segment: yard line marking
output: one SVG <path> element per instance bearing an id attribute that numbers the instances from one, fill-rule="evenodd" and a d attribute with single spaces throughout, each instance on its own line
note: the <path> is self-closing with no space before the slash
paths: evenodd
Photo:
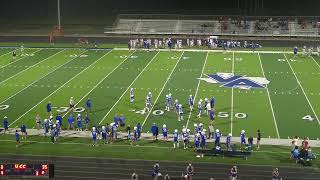
<path id="1" fill-rule="evenodd" d="M 0 55 L 0 57 L 7 55 L 13 52 L 15 50 L 11 50 L 13 51 L 10 51 L 4 54 Z"/>
<path id="2" fill-rule="evenodd" d="M 233 117 L 234 111 L 233 113 L 234 99 L 234 89 L 232 86 L 231 101 L 231 112 L 230 125 L 231 123 L 230 128 L 230 133 L 233 134 Z M 234 53 L 233 51 L 232 64 L 232 74 L 234 74 Z"/>
<path id="3" fill-rule="evenodd" d="M 270 105 L 273 117 L 273 119 L 275 126 L 278 138 L 279 140 L 280 138 L 279 132 L 278 130 L 277 123 L 274 112 L 273 106 L 271 100 L 270 94 L 269 92 L 268 85 L 266 85 L 267 92 Z M 264 70 L 262 64 L 260 56 L 259 52 L 258 54 L 257 52 L 259 60 L 262 71 L 264 78 L 266 78 Z"/>
<path id="4" fill-rule="evenodd" d="M 75 57 L 70 60 L 62 64 L 56 68 L 51 71 L 49 71 L 49 72 L 38 79 L 34 81 L 30 84 L 26 86 L 24 86 L 26 87 L 22 89 L 9 97 L 0 103 L 1 104 L 2 104 L 10 99 L 23 91 L 34 84 L 47 76 L 57 70 L 61 67 L 70 62 L 71 61 L 77 57 Z"/>
<path id="5" fill-rule="evenodd" d="M 101 120 L 99 123 L 99 125 L 103 122 L 106 117 L 108 116 L 113 109 L 118 103 L 127 92 L 129 89 L 140 76 L 153 61 L 157 56 L 160 52 L 159 50 L 149 62 L 142 70 L 138 75 L 127 88 L 125 91 L 116 102 L 110 109 L 107 113 Z"/>
<path id="6" fill-rule="evenodd" d="M 95 64 L 96 62 L 100 60 L 100 57 L 99 59 L 94 61 L 94 62 L 84 69 L 70 79 L 62 85 L 57 89 L 47 96 L 34 106 L 22 115 L 19 117 L 8 126 L 10 126 L 20 119 L 35 108 L 44 101 L 48 99 L 50 97 L 55 93 L 58 91 L 71 81 L 84 72 L 89 68 Z M 80 54 L 80 55 L 86 52 L 88 51 L 85 51 Z M 79 57 L 78 55 L 77 57 Z"/>
<path id="7" fill-rule="evenodd" d="M 22 73 L 38 65 L 43 62 L 64 51 L 66 50 L 61 50 L 56 53 L 46 58 L 31 66 L 30 66 L 27 68 L 17 73 L 12 76 L 11 76 L 8 78 L 0 82 L 0 84 L 1 84 L 7 81 L 12 78 L 17 76 Z"/>
<path id="8" fill-rule="evenodd" d="M 285 54 L 283 54 L 286 59 L 287 63 L 289 64 L 290 68 L 292 71 L 297 81 L 297 82 L 299 85 L 304 95 L 305 96 L 308 103 L 315 116 L 317 120 L 319 125 L 320 125 L 320 121 L 316 113 L 315 114 L 315 109 L 314 111 L 313 107 L 310 102 L 300 82 L 298 79 L 298 77 L 297 77 L 295 72 L 292 67 Z"/>
<path id="9" fill-rule="evenodd" d="M 75 107 L 86 97 L 96 88 L 110 75 L 119 67 L 136 51 L 132 51 L 134 52 L 132 53 L 119 64 L 110 72 L 101 80 L 94 86 L 93 87 L 90 91 L 83 96 L 75 105 Z M 71 110 L 70 108 L 62 117 L 64 118 Z M 110 53 L 112 50 L 110 51 L 103 56 L 102 57 L 102 58 Z"/>
<path id="10" fill-rule="evenodd" d="M 320 68 L 319 62 L 318 64 L 317 62 L 312 55 L 311 57 L 317 66 Z"/>
<path id="11" fill-rule="evenodd" d="M 167 79 L 162 88 L 155 101 L 153 105 L 147 115 L 143 123 L 142 122 L 142 127 L 143 127 L 150 114 L 155 106 L 155 105 L 164 89 L 165 89 L 165 87 L 171 77 L 171 75 L 172 75 L 174 71 L 181 59 L 184 53 L 184 51 L 183 51 L 177 62 L 173 68 Z"/>
<path id="12" fill-rule="evenodd" d="M 200 79 L 201 78 L 204 72 L 205 67 L 207 60 L 209 52 L 208 51 L 203 65 L 203 67 L 200 75 Z M 201 80 L 199 79 L 196 90 L 194 97 L 194 101 L 196 99 L 198 92 Z M 187 120 L 186 127 L 187 129 L 188 127 L 188 126 L 192 112 L 191 110 L 190 112 Z"/>
<path id="13" fill-rule="evenodd" d="M 12 64 L 13 63 L 17 62 L 23 59 L 24 58 L 28 57 L 30 56 L 26 56 L 22 57 L 17 59 L 17 60 L 10 62 L 10 63 L 3 66 L 0 66 L 0 69 L 4 68 Z M 39 49 L 31 53 L 35 53 L 34 54 L 40 51 L 41 50 L 43 49 Z"/>

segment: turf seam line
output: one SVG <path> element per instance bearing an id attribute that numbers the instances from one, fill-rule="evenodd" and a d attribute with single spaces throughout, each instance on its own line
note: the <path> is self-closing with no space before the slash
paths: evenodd
<path id="1" fill-rule="evenodd" d="M 25 72 L 30 69 L 42 63 L 43 62 L 44 62 L 49 59 L 55 56 L 64 51 L 66 50 L 61 50 L 56 53 L 44 59 L 43 59 L 35 64 L 34 64 L 23 70 L 15 74 L 0 82 L 0 85 L 9 80 L 10 79 L 11 79 L 23 73 L 24 72 Z"/>
<path id="2" fill-rule="evenodd" d="M 81 98 L 75 105 L 75 107 L 86 97 L 96 88 L 110 75 L 128 59 L 135 51 L 132 53 L 125 59 L 119 64 L 110 72 L 101 80 L 95 85 L 94 85 L 92 89 Z M 111 50 L 103 56 L 102 55 L 101 59 L 103 58 L 113 51 L 114 50 Z M 71 110 L 71 109 L 67 111 L 62 117 L 64 118 Z"/>
<path id="3" fill-rule="evenodd" d="M 158 51 L 149 62 L 142 70 L 135 78 L 131 83 L 120 97 L 116 102 L 105 115 L 101 120 L 99 123 L 99 125 L 101 124 L 113 109 L 119 102 L 122 98 L 127 92 L 129 89 L 141 75 L 146 69 L 153 61 L 155 58 L 156 60 L 157 55 L 161 52 L 159 51 Z"/>
<path id="4" fill-rule="evenodd" d="M 142 128 L 146 122 L 152 111 L 155 106 L 156 103 L 160 97 L 161 94 L 165 88 L 165 87 L 172 75 L 181 59 L 184 53 L 184 51 L 183 51 L 180 56 L 177 62 L 173 68 L 171 72 L 167 78 L 163 86 L 156 99 L 153 105 L 149 111 L 146 117 L 145 118 L 143 123 L 142 124 Z"/>
<path id="5" fill-rule="evenodd" d="M 234 89 L 232 86 L 231 91 L 231 110 L 230 115 L 231 113 L 230 120 L 230 132 L 232 136 L 233 134 L 233 122 L 234 108 L 233 109 L 234 103 Z M 234 59 L 234 53 L 233 51 L 232 58 L 232 74 L 234 74 L 234 65 L 235 67 L 234 61 L 235 57 Z"/>
<path id="6" fill-rule="evenodd" d="M 279 139 L 280 139 L 280 135 L 278 130 L 277 123 L 275 116 L 273 107 L 269 91 L 268 86 L 267 84 L 266 87 L 266 88 L 268 96 L 270 107 L 272 112 L 273 118 L 274 123 L 278 138 Z M 260 64 L 264 78 L 266 78 L 265 74 L 261 60 L 260 54 L 258 52 L 258 56 Z"/>
<path id="7" fill-rule="evenodd" d="M 14 63 L 18 62 L 23 59 L 27 57 L 28 57 L 30 56 L 25 56 L 23 57 L 17 59 L 17 60 L 10 62 L 10 63 L 3 66 L 0 66 L 0 69 L 4 68 Z M 31 53 L 35 53 L 34 54 L 40 51 L 42 49 L 39 49 L 33 52 Z"/>
<path id="8" fill-rule="evenodd" d="M 285 54 L 283 54 L 289 66 L 293 73 L 293 74 L 295 77 L 297 81 L 297 82 L 299 85 L 309 105 L 315 116 L 317 120 L 319 125 L 320 125 L 320 122 L 318 117 L 310 101 L 309 100 L 309 99 L 306 94 L 296 74 L 290 63 L 287 58 Z"/>
<path id="9" fill-rule="evenodd" d="M 206 56 L 202 69 L 200 76 L 200 78 L 202 78 L 206 64 L 208 58 L 209 52 L 207 52 Z M 194 97 L 194 101 L 196 99 L 198 92 L 201 80 L 199 79 L 196 90 Z M 189 122 L 191 117 L 192 111 L 190 111 L 187 121 L 185 128 L 187 129 L 188 127 Z"/>
<path id="10" fill-rule="evenodd" d="M 79 75 L 81 74 L 90 67 L 95 64 L 96 61 L 97 63 L 97 60 L 96 60 L 87 67 L 74 76 L 58 88 L 54 91 L 39 102 L 34 106 L 27 111 L 22 115 L 19 117 L 9 125 L 9 127 L 23 117 L 32 110 L 40 104 L 45 100 L 49 98 L 50 97 L 59 90 Z M 80 56 L 78 56 L 76 57 L 70 61 L 67 62 L 69 62 L 73 61 L 73 60 L 78 58 Z M 86 52 L 88 51 L 84 51 L 80 53 L 80 55 Z"/>
<path id="11" fill-rule="evenodd" d="M 49 71 L 49 72 L 38 79 L 37 79 L 29 84 L 30 85 L 25 86 L 25 87 L 14 94 L 10 96 L 6 99 L 0 103 L 1 104 L 2 104 L 12 98 L 18 94 L 22 92 L 26 89 L 34 84 L 39 81 L 46 77 L 50 74 L 54 72 L 63 66 L 71 61 L 76 58 L 77 57 L 73 58 L 70 60 L 60 65 L 51 71 Z"/>

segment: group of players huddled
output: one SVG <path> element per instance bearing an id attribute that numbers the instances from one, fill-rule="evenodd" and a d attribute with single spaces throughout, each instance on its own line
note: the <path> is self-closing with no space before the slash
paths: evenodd
<path id="1" fill-rule="evenodd" d="M 311 45 L 308 49 L 307 46 L 303 46 L 302 51 L 302 56 L 305 57 L 309 57 L 314 54 L 318 56 L 320 56 L 320 46 L 317 46 L 316 48 L 316 52 L 314 52 L 314 47 L 312 46 Z M 297 46 L 295 46 L 293 51 L 296 58 L 297 54 L 298 56 L 298 51 L 299 51 Z"/>

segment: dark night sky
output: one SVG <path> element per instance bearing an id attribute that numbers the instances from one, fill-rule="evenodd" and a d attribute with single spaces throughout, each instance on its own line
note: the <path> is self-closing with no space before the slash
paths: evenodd
<path id="1" fill-rule="evenodd" d="M 124 13 L 130 10 L 129 12 L 139 12 L 137 13 L 145 12 L 176 13 L 183 13 L 187 14 L 193 12 L 197 14 L 227 14 L 234 13 L 239 14 L 239 12 L 248 15 L 256 14 L 265 15 L 320 15 L 319 6 L 320 8 L 320 0 L 264 0 L 264 9 L 262 10 L 254 11 L 250 10 L 250 3 L 260 0 L 240 0 L 242 8 L 236 11 L 238 2 L 237 0 L 60 0 L 62 12 L 64 16 L 79 16 L 94 17 L 119 12 Z M 21 16 L 26 18 L 36 16 L 45 18 L 46 17 L 51 18 L 55 16 L 56 12 L 56 0 L 1 0 L 0 11 L 0 18 L 21 17 Z M 247 5 L 243 4 L 246 1 Z"/>

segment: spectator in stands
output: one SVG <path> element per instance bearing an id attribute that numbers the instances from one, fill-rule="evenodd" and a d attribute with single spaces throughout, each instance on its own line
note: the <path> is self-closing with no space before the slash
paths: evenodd
<path id="1" fill-rule="evenodd" d="M 131 180 L 138 180 L 138 174 L 136 174 L 135 169 L 131 176 Z"/>
<path id="2" fill-rule="evenodd" d="M 281 180 L 282 179 L 279 175 L 279 173 L 278 168 L 275 168 L 272 173 L 272 180 Z"/>
<path id="3" fill-rule="evenodd" d="M 158 137 L 159 130 L 156 124 L 157 123 L 153 123 L 152 128 L 151 126 L 151 131 L 153 135 L 155 141 L 156 139 L 157 141 L 157 135 Z"/>
<path id="4" fill-rule="evenodd" d="M 237 170 L 237 166 L 233 166 L 230 171 L 230 177 L 229 175 L 230 179 L 231 180 L 237 180 L 237 176 L 238 178 L 237 173 L 238 173 Z"/>
<path id="5" fill-rule="evenodd" d="M 186 175 L 183 177 L 188 180 L 192 180 L 193 172 L 194 174 L 194 169 L 191 163 L 190 162 L 186 169 Z"/>
<path id="6" fill-rule="evenodd" d="M 152 176 L 154 180 L 157 180 L 157 178 L 162 176 L 162 174 L 160 172 L 160 168 L 159 163 L 156 163 L 153 168 L 153 171 Z"/>
<path id="7" fill-rule="evenodd" d="M 257 146 L 257 150 L 259 150 L 260 146 L 261 137 L 261 133 L 259 129 L 257 131 L 257 144 L 256 142 Z"/>

